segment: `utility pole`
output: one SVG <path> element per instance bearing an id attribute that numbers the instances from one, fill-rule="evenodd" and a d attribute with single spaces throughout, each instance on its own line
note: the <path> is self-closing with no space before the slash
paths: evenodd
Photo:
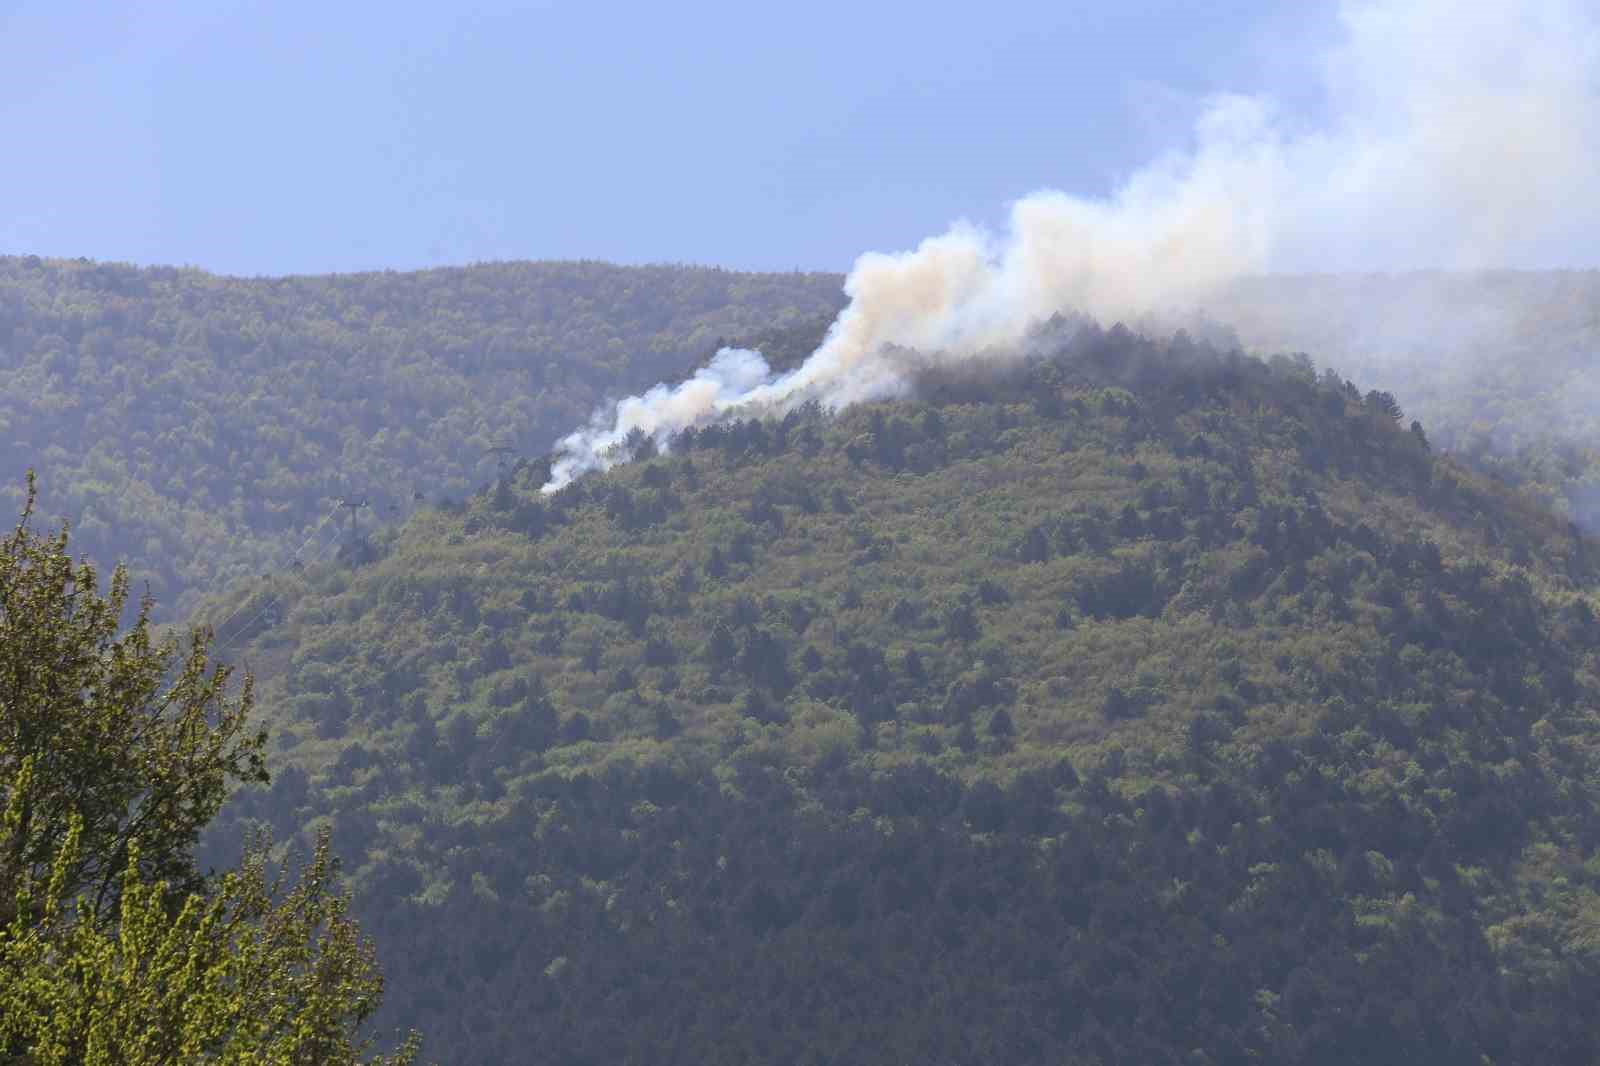
<path id="1" fill-rule="evenodd" d="M 351 497 L 345 497 L 340 500 L 339 506 L 349 511 L 349 542 L 352 547 L 357 543 L 357 514 L 359 510 L 368 506 L 368 500 L 364 497 L 359 498 Z"/>

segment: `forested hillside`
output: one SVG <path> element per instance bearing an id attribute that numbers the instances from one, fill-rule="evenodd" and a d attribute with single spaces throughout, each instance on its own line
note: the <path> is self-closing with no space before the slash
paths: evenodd
<path id="1" fill-rule="evenodd" d="M 1235 283 L 1214 300 L 1209 312 L 1236 328 L 1253 351 L 1312 351 L 1367 385 L 1394 392 L 1427 425 L 1436 445 L 1502 481 L 1519 486 L 1557 512 L 1600 530 L 1600 361 L 1600 271 L 1576 271 L 1374 274 L 1258 278 Z"/>
<path id="2" fill-rule="evenodd" d="M 321 526 L 341 496 L 369 502 L 358 518 L 369 527 L 402 520 L 420 503 L 461 497 L 495 474 L 497 444 L 532 455 L 589 416 L 604 400 L 686 374 L 725 340 L 759 344 L 780 364 L 805 357 L 843 301 L 839 275 L 759 275 L 675 266 L 627 268 L 598 263 L 508 263 L 415 272 L 259 279 L 219 277 L 195 270 L 0 256 L 0 442 L 10 458 L 7 499 L 30 465 L 41 474 L 46 512 L 73 520 L 77 544 L 100 560 L 127 559 L 156 596 L 160 617 L 179 618 L 230 581 L 336 551 L 333 523 Z M 1600 337 L 1600 274 L 1546 272 L 1262 279 L 1234 284 L 1209 310 L 1253 351 L 1314 351 L 1371 386 L 1392 391 L 1427 424 L 1436 444 L 1542 497 L 1548 506 L 1591 524 L 1600 519 L 1600 458 L 1591 447 L 1600 390 L 1590 358 Z"/>
<path id="3" fill-rule="evenodd" d="M 924 380 L 917 400 L 706 428 L 544 498 L 544 465 L 524 461 L 488 491 L 381 532 L 362 566 L 322 564 L 249 583 L 212 614 L 236 619 L 220 635 L 256 673 L 281 772 L 228 807 L 229 839 L 257 819 L 289 838 L 331 822 L 389 977 L 387 1016 L 429 1033 L 427 1053 L 451 1062 L 1547 1063 L 1595 1061 L 1600 1037 L 1589 1015 L 1600 988 L 1600 852 L 1595 591 L 1600 548 L 1570 523 L 1439 454 L 1388 393 L 1363 390 L 1303 358 L 1254 359 L 1177 336 L 1160 341 L 1063 318 L 1042 327 L 1008 374 Z"/>
<path id="4" fill-rule="evenodd" d="M 41 475 L 44 512 L 72 520 L 77 547 L 103 562 L 128 559 L 136 581 L 148 582 L 164 617 L 178 617 L 230 580 L 287 566 L 300 546 L 308 558 L 337 548 L 331 525 L 307 540 L 342 495 L 369 501 L 360 518 L 367 525 L 400 519 L 420 501 L 465 494 L 497 469 L 489 448 L 504 443 L 525 454 L 548 445 L 607 399 L 689 370 L 727 337 L 755 338 L 806 321 L 816 333 L 840 306 L 839 278 L 821 274 L 759 275 L 677 266 L 626 268 L 597 263 L 507 263 L 418 272 L 256 279 L 221 277 L 193 269 L 151 268 L 31 257 L 0 257 L 0 446 L 8 456 L 3 499 L 19 504 L 22 473 L 31 466 Z"/>
<path id="5" fill-rule="evenodd" d="M 1205 329 L 1155 340 L 1065 317 L 1043 325 L 1005 373 L 924 379 L 914 401 L 710 427 L 546 498 L 544 461 L 521 458 L 497 478 L 496 444 L 530 457 L 615 395 L 685 374 L 724 340 L 759 344 L 777 367 L 800 362 L 840 305 L 839 277 L 594 264 L 503 264 L 405 274 L 245 280 L 183 270 L 0 258 L 0 435 L 15 466 L 42 472 L 46 510 L 72 519 L 77 549 L 131 560 L 168 614 L 217 623 L 223 654 L 255 670 L 274 739 L 272 788 L 239 794 L 208 846 L 220 862 L 254 820 L 306 842 L 331 823 L 391 980 L 383 1026 L 419 1026 L 447 1062 L 932 1062 L 1591 1062 L 1600 1051 L 1586 1008 L 1600 988 L 1596 559 L 1592 340 L 1600 328 L 1593 274 L 1278 279 L 1235 285 Z M 365 548 L 340 554 L 332 515 L 339 496 L 364 499 Z M 1231 349 L 1229 327 L 1250 351 L 1306 350 L 1358 374 L 1359 387 L 1299 356 L 1253 359 Z"/>

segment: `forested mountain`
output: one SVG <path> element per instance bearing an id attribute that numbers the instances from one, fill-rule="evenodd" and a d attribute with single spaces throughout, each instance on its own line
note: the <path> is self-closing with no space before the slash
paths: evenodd
<path id="1" fill-rule="evenodd" d="M 253 668 L 280 769 L 271 787 L 237 795 L 221 843 L 258 819 L 287 839 L 331 822 L 389 977 L 387 1017 L 428 1033 L 427 1054 L 459 1063 L 1107 1063 L 1590 1062 L 1600 1055 L 1600 847 L 1595 594 L 1600 548 L 1569 522 L 1438 452 L 1393 399 L 1289 356 L 1263 361 L 1177 335 L 1159 340 L 1064 317 L 1042 326 L 1007 373 L 924 379 L 916 400 L 709 427 L 545 498 L 545 465 L 527 461 L 463 504 L 424 507 L 351 558 L 253 581 L 210 612 L 230 656 Z"/>
<path id="2" fill-rule="evenodd" d="M 1600 530 L 1600 361 L 1600 270 L 1338 275 L 1256 278 L 1235 283 L 1213 300 L 1209 313 L 1234 327 L 1253 351 L 1312 351 L 1370 387 L 1391 391 L 1427 425 L 1435 444 L 1474 466 L 1543 500 L 1551 509 Z"/>
<path id="3" fill-rule="evenodd" d="M 0 257 L 0 444 L 12 462 L 4 493 L 14 500 L 25 468 L 40 472 L 46 512 L 73 521 L 77 545 L 103 562 L 127 559 L 138 581 L 149 581 L 161 618 L 179 618 L 230 581 L 336 551 L 332 514 L 340 497 L 366 500 L 365 525 L 400 521 L 421 502 L 462 496 L 494 475 L 499 443 L 531 455 L 586 418 L 606 399 L 687 374 L 725 340 L 761 344 L 778 363 L 804 357 L 843 302 L 840 275 L 759 275 L 679 266 L 620 267 L 599 263 L 503 263 L 405 273 L 246 279 L 178 269 L 31 257 Z M 1216 298 L 1210 312 L 1254 351 L 1314 351 L 1371 386 L 1391 391 L 1427 424 L 1438 445 L 1533 492 L 1575 519 L 1600 521 L 1600 458 L 1591 447 L 1600 388 L 1590 357 L 1600 336 L 1600 273 L 1510 273 L 1280 278 L 1240 282 Z"/>
<path id="4" fill-rule="evenodd" d="M 19 504 L 22 473 L 31 466 L 42 478 L 45 512 L 72 520 L 75 545 L 103 563 L 127 559 L 138 582 L 148 582 L 164 617 L 177 617 L 233 578 L 277 569 L 337 547 L 331 526 L 310 537 L 342 496 L 366 500 L 365 524 L 402 518 L 419 500 L 462 495 L 496 471 L 490 448 L 503 442 L 527 454 L 579 423 L 603 400 L 688 371 L 726 338 L 830 319 L 842 301 L 838 276 L 819 274 L 758 275 L 676 266 L 626 268 L 597 263 L 508 263 L 404 273 L 249 279 L 221 277 L 194 270 L 27 257 L 0 257 L 0 447 L 8 456 L 3 499 Z"/>
<path id="5" fill-rule="evenodd" d="M 208 845 L 219 862 L 254 820 L 308 841 L 331 823 L 390 978 L 385 1027 L 420 1027 L 446 1062 L 1117 1062 L 1593 1062 L 1600 1038 L 1584 1011 L 1600 988 L 1595 582 L 1593 425 L 1595 274 L 1275 279 L 1237 284 L 1211 311 L 1253 352 L 1306 350 L 1357 374 L 1360 388 L 1298 356 L 1255 359 L 1234 350 L 1226 327 L 1152 339 L 1066 317 L 1044 324 L 1005 373 L 925 379 L 916 400 L 708 428 L 545 498 L 543 461 L 519 460 L 497 479 L 496 443 L 533 455 L 611 396 L 686 373 L 724 339 L 757 344 L 781 367 L 809 354 L 840 303 L 839 277 L 527 262 L 402 274 L 256 280 L 32 257 L 0 259 L 0 435 L 15 466 L 42 472 L 47 510 L 73 520 L 75 548 L 129 560 L 170 614 L 218 624 L 223 655 L 255 670 L 274 739 L 272 787 L 238 795 Z M 369 538 L 338 554 L 334 504 L 364 498 Z"/>

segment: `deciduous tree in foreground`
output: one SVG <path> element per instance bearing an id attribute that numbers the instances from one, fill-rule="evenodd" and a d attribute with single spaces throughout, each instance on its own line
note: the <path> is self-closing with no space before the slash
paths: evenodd
<path id="1" fill-rule="evenodd" d="M 207 880 L 193 867 L 192 846 L 235 780 L 263 780 L 262 735 L 247 728 L 251 703 L 248 679 L 237 697 L 228 697 L 228 670 L 207 663 L 208 635 L 194 633 L 182 658 L 177 640 L 154 641 L 144 603 L 130 629 L 120 626 L 129 583 L 120 567 L 102 596 L 94 568 L 70 561 L 66 530 L 45 537 L 31 531 L 32 481 L 28 503 L 0 558 L 0 1063 L 142 1066 L 196 1062 L 277 1064 L 410 1063 L 416 1037 L 392 1055 L 373 1057 L 359 1029 L 378 1006 L 383 984 L 371 949 L 348 914 L 325 835 L 293 884 L 270 874 L 265 844 L 258 841 L 238 870 Z"/>

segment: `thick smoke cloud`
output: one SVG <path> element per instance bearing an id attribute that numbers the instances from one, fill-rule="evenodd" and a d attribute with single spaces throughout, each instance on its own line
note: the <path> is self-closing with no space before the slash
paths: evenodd
<path id="1" fill-rule="evenodd" d="M 1003 235 L 960 224 L 902 254 L 863 254 L 845 282 L 849 301 L 820 348 L 797 370 L 775 377 L 757 353 L 726 350 L 688 382 L 627 399 L 561 441 L 548 491 L 623 457 L 619 445 L 633 429 L 662 441 L 674 431 L 743 412 L 780 412 L 812 399 L 833 407 L 903 394 L 922 364 L 1004 358 L 1034 323 L 1060 310 L 1082 311 L 1106 321 L 1225 305 L 1228 284 L 1250 276 L 1297 271 L 1384 271 L 1576 265 L 1600 231 L 1600 18 L 1587 0 L 1347 0 L 1340 8 L 1339 35 L 1322 54 L 1305 56 L 1304 70 L 1324 89 L 1320 120 L 1293 120 L 1265 96 L 1223 95 L 1206 102 L 1189 142 L 1146 165 L 1103 199 L 1042 190 L 1014 203 Z"/>

